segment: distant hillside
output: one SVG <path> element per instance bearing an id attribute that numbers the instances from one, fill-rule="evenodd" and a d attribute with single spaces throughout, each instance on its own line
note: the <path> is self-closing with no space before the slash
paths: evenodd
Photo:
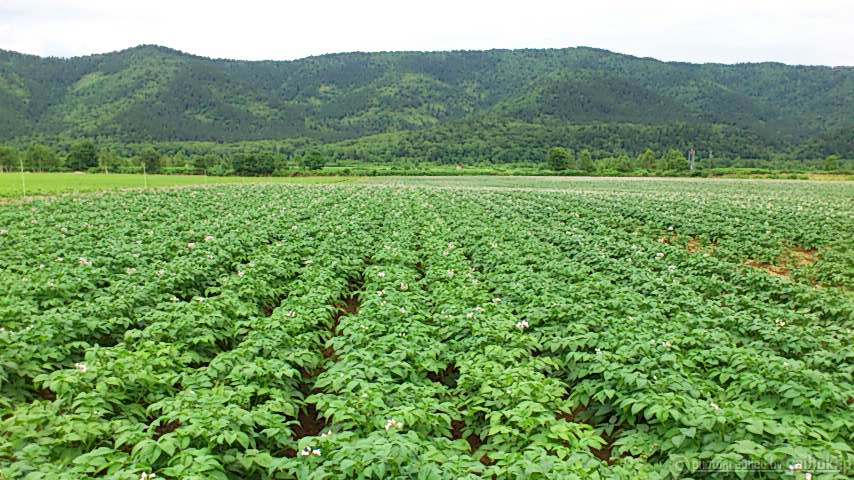
<path id="1" fill-rule="evenodd" d="M 636 152 L 647 144 L 678 147 L 693 145 L 732 155 L 749 155 L 759 151 L 800 151 L 815 155 L 835 153 L 854 157 L 854 67 L 789 66 L 775 63 L 729 65 L 668 63 L 589 48 L 439 52 L 345 53 L 287 61 L 252 62 L 201 58 L 159 46 L 143 46 L 119 52 L 66 59 L 44 58 L 0 50 L 0 140 L 45 137 L 63 138 L 98 137 L 130 142 L 203 140 L 224 142 L 302 138 L 321 143 L 364 143 L 368 151 L 379 139 L 417 146 L 419 142 L 469 142 L 471 135 L 515 137 L 518 146 L 560 143 L 592 144 Z"/>

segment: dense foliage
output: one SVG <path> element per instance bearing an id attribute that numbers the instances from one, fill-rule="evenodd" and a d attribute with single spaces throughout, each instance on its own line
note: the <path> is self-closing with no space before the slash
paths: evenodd
<path id="1" fill-rule="evenodd" d="M 733 478 L 736 469 L 754 478 L 850 478 L 854 438 L 854 301 L 853 194 L 848 184 L 669 181 L 513 181 L 499 178 L 441 183 L 433 179 L 412 179 L 407 186 L 229 186 L 60 198 L 0 207 L 0 388 L 0 473 L 8 478 L 76 480 L 82 478 L 248 479 L 395 478 Z"/>
<path id="2" fill-rule="evenodd" d="M 447 162 L 542 160 L 544 149 L 559 146 L 635 156 L 647 148 L 659 151 L 692 147 L 724 157 L 765 158 L 776 152 L 803 159 L 823 158 L 831 154 L 854 158 L 854 69 L 781 65 L 773 63 L 731 65 L 668 63 L 589 48 L 437 52 L 359 53 L 327 55 L 286 62 L 252 62 L 201 58 L 161 47 L 144 46 L 119 52 L 67 59 L 41 58 L 0 50 L 0 140 L 42 139 L 51 142 L 100 137 L 129 142 L 154 141 L 235 141 L 297 139 L 323 144 L 351 141 L 340 150 L 349 154 L 386 156 L 386 147 L 408 157 Z"/>

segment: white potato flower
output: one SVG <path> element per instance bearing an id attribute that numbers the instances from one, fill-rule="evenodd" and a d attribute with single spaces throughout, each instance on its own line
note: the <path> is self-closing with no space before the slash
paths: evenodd
<path id="1" fill-rule="evenodd" d="M 402 429 L 403 427 L 403 422 L 398 421 L 394 419 L 389 419 L 385 425 L 385 429 L 386 431 L 390 431 L 392 429 Z"/>

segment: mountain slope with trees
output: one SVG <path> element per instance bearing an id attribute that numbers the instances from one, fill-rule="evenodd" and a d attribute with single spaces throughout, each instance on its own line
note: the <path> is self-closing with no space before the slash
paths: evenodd
<path id="1" fill-rule="evenodd" d="M 0 141 L 16 142 L 87 138 L 125 142 L 205 141 L 221 142 L 298 139 L 370 156 L 379 141 L 405 153 L 409 149 L 429 149 L 428 157 L 499 160 L 510 155 L 498 146 L 505 144 L 515 152 L 538 147 L 536 157 L 542 161 L 544 149 L 556 145 L 637 154 L 645 150 L 694 147 L 731 156 L 766 156 L 772 152 L 813 159 L 833 153 L 854 158 L 854 67 L 791 66 L 775 63 L 724 65 L 663 62 L 590 48 L 432 52 L 337 53 L 291 61 L 241 61 L 208 59 L 157 46 L 142 46 L 118 52 L 66 59 L 44 58 L 0 50 Z M 482 141 L 488 148 L 470 146 Z"/>

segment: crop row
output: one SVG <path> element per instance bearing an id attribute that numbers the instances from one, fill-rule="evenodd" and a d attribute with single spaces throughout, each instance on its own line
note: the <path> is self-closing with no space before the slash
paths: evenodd
<path id="1" fill-rule="evenodd" d="M 381 187 L 254 187 L 125 194 L 38 204 L 35 211 L 0 211 L 9 222 L 0 249 L 9 252 L 0 281 L 12 285 L 55 249 L 88 262 L 50 264 L 48 276 L 30 278 L 40 286 L 62 274 L 82 284 L 40 297 L 21 287 L 0 304 L 0 359 L 3 363 L 0 471 L 11 478 L 135 478 L 154 472 L 164 478 L 727 478 L 732 472 L 704 471 L 699 465 L 784 465 L 762 474 L 770 479 L 811 472 L 806 466 L 824 461 L 824 478 L 847 478 L 854 441 L 852 335 L 854 302 L 844 286 L 817 288 L 809 281 L 791 281 L 742 264 L 738 246 L 753 256 L 810 237 L 819 251 L 836 241 L 808 225 L 795 236 L 780 222 L 760 248 L 748 246 L 747 230 L 733 227 L 725 212 L 748 212 L 751 223 L 769 215 L 759 192 L 731 199 L 708 193 L 705 208 L 681 203 L 692 192 L 547 192 Z M 851 229 L 838 202 L 832 203 L 824 229 Z M 680 237 L 714 239 L 718 250 L 687 248 Z M 773 203 L 792 207 L 803 201 L 774 191 Z M 107 242 L 81 224 L 102 221 Z M 68 225 L 68 233 L 56 234 L 53 221 Z"/>

